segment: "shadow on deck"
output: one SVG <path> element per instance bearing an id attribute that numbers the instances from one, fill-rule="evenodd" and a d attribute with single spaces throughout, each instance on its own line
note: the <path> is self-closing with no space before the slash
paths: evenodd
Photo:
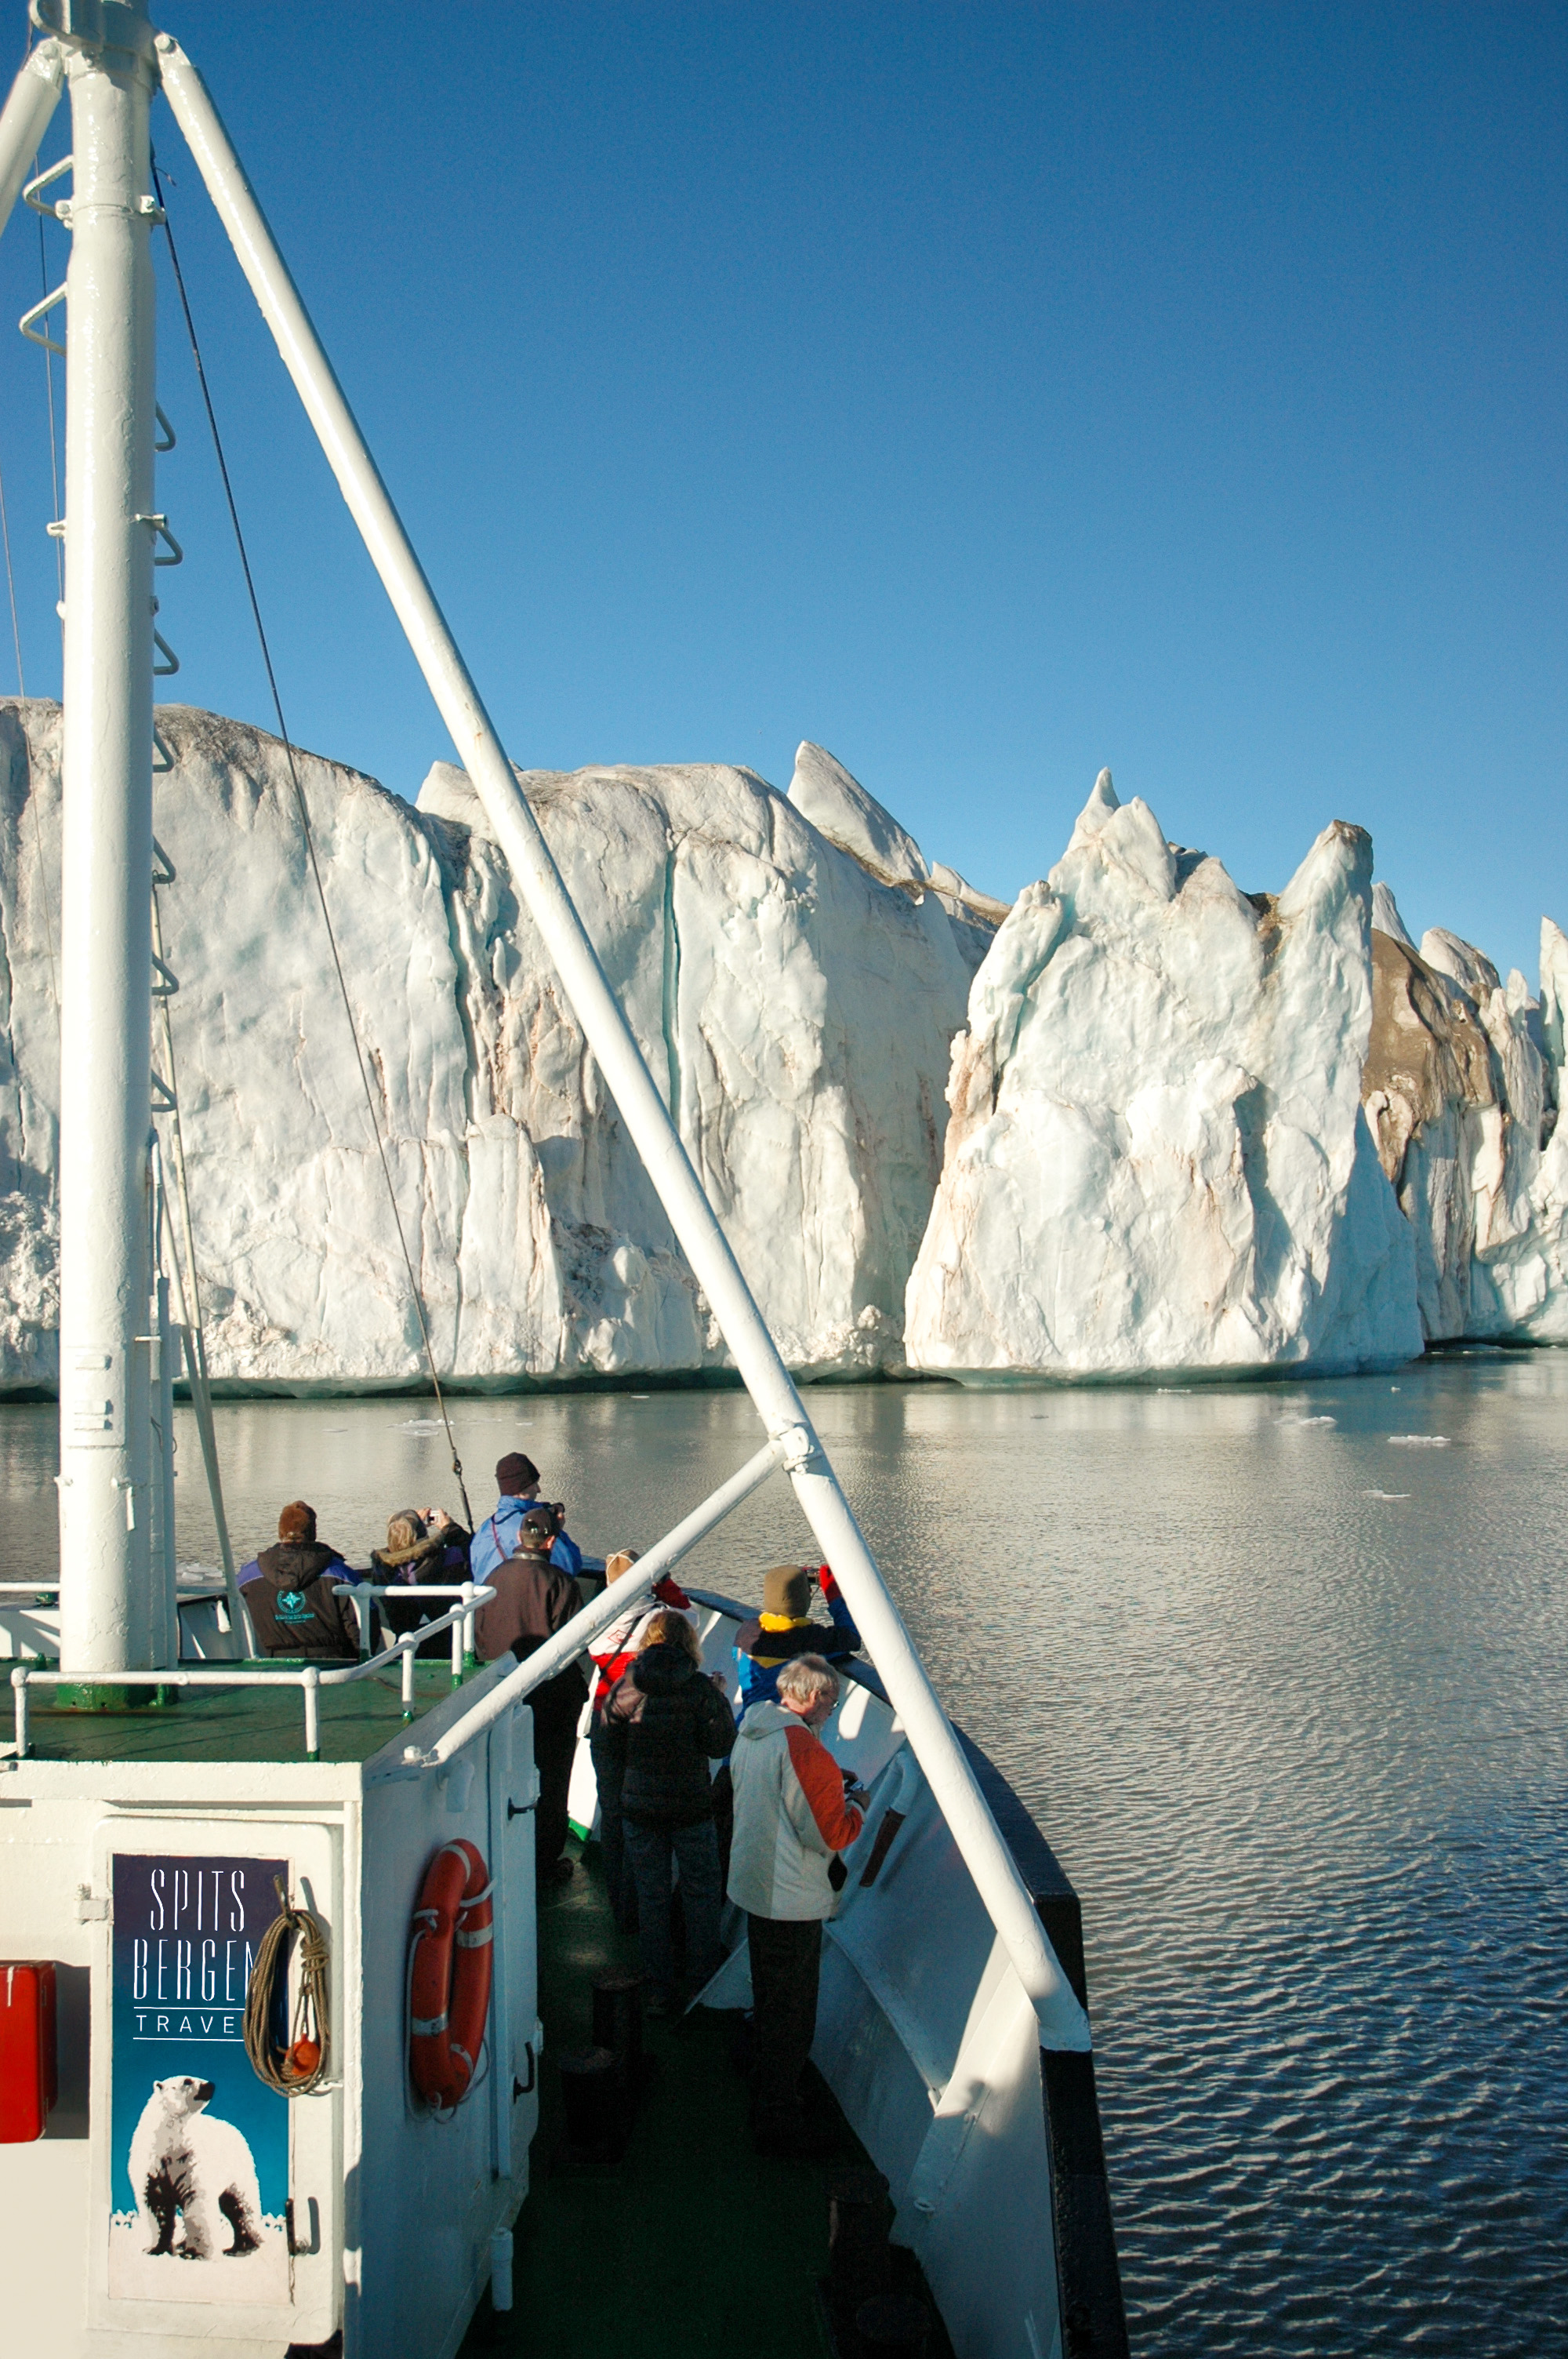
<path id="1" fill-rule="evenodd" d="M 828 2268 L 828 2187 L 844 2173 L 870 2164 L 827 2088 L 813 2072 L 806 2103 L 818 2125 L 836 2129 L 839 2151 L 819 2163 L 767 2160 L 753 2154 L 748 2126 L 748 2086 L 730 2058 L 740 2017 L 699 2008 L 676 2021 L 647 2023 L 643 2038 L 654 2067 L 624 2159 L 618 2167 L 568 2171 L 551 2168 L 561 2128 L 560 2084 L 551 2059 L 591 2045 L 591 1981 L 603 1972 L 636 1967 L 636 1941 L 617 1934 L 598 1871 L 597 1845 L 584 1854 L 574 1842 L 568 1853 L 578 1864 L 570 1886 L 542 1899 L 539 1924 L 539 2010 L 546 2030 L 540 2126 L 532 2152 L 532 2189 L 516 2223 L 514 2310 L 498 2317 L 485 2294 L 461 2350 L 461 2359 L 526 2353 L 530 2359 L 800 2359 L 828 2350 L 816 2313 L 816 2283 Z"/>

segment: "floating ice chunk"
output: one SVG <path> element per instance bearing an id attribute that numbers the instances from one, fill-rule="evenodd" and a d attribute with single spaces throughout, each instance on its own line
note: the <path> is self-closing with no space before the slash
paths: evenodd
<path id="1" fill-rule="evenodd" d="M 1398 1502 L 1408 1501 L 1413 1495 L 1404 1494 L 1393 1494 L 1379 1489 L 1370 1489 L 1363 1493 L 1364 1497 L 1375 1500 L 1389 1502 Z"/>
<path id="2" fill-rule="evenodd" d="M 1449 1437 L 1439 1435 L 1409 1434 L 1405 1435 L 1390 1435 L 1387 1438 L 1390 1445 L 1398 1447 L 1440 1449 L 1449 1447 Z"/>
<path id="3" fill-rule="evenodd" d="M 1314 1415 L 1287 1415 L 1281 1418 L 1281 1423 L 1288 1427 L 1303 1429 L 1312 1428 L 1336 1428 L 1338 1420 L 1332 1415 L 1327 1413 Z"/>

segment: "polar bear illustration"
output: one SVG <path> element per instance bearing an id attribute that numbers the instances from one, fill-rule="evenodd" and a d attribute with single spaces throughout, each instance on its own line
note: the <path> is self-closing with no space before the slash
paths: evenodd
<path id="1" fill-rule="evenodd" d="M 213 2082 L 189 2075 L 156 2082 L 130 2144 L 129 2170 L 150 2253 L 199 2260 L 253 2252 L 261 2245 L 261 2199 L 254 2164 L 246 2140 L 237 2126 L 204 2113 L 214 2093 Z M 232 2231 L 232 2244 L 222 2245 L 216 2215 L 223 2214 Z M 175 2242 L 177 2212 L 181 2219 L 180 2242 Z"/>

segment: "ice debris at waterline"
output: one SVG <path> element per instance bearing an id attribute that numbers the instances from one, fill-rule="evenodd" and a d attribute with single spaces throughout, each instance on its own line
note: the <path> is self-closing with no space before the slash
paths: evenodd
<path id="1" fill-rule="evenodd" d="M 1475 1332 L 1568 1338 L 1568 1132 L 1557 1132 L 1568 946 L 1550 920 L 1543 925 L 1541 1004 L 1450 935 L 1427 935 L 1422 951 L 1374 929 L 1370 839 L 1339 821 L 1323 832 L 1282 895 L 1244 895 L 1217 859 L 1173 846 L 1141 799 L 1122 807 L 1103 771 L 1059 864 L 1021 896 L 970 988 L 968 1028 L 955 1040 L 944 1173 L 905 1300 L 909 1365 L 972 1380 L 1303 1364 L 1326 1372 L 1396 1364 L 1431 1339 Z M 1379 887 L 1379 909 L 1399 925 L 1391 896 Z"/>
<path id="2" fill-rule="evenodd" d="M 1344 1366 L 1404 1359 L 1428 1333 L 1568 1335 L 1568 1148 L 1553 1127 L 1562 1098 L 1568 941 L 1544 929 L 1541 1005 L 1448 935 L 1411 944 L 1355 829 L 1329 828 L 1279 900 L 1239 894 L 1217 861 L 1173 849 L 1141 803 L 1121 809 L 1103 777 L 1060 866 L 1010 910 L 937 862 L 823 748 L 803 744 L 787 796 L 747 770 L 713 765 L 520 775 L 727 1231 L 791 1364 L 808 1375 L 902 1368 L 905 1307 L 914 1364 L 974 1378 L 1269 1364 Z M 301 772 L 440 1368 L 472 1386 L 719 1368 L 725 1353 L 460 771 L 437 763 L 413 808 L 354 771 L 307 756 Z M 160 897 L 213 1369 L 232 1386 L 354 1388 L 416 1379 L 419 1343 L 278 742 L 246 725 L 173 706 L 158 716 L 174 766 L 157 780 L 156 830 L 178 874 Z M 0 1388 L 52 1383 L 57 1366 L 54 1177 L 58 1141 L 59 709 L 0 702 L 4 1170 L 0 1170 Z"/>

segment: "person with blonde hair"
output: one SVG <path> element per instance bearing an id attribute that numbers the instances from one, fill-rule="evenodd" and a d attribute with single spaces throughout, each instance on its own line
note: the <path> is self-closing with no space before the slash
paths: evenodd
<path id="1" fill-rule="evenodd" d="M 444 1510 L 405 1508 L 390 1516 L 385 1547 L 371 1551 L 371 1580 L 394 1589 L 463 1583 L 470 1578 L 469 1550 L 471 1535 Z M 381 1615 L 393 1635 L 402 1636 L 447 1613 L 457 1600 L 389 1595 L 381 1600 Z M 421 1657 L 449 1654 L 449 1635 L 445 1632 L 421 1645 Z"/>
<path id="2" fill-rule="evenodd" d="M 775 1696 L 750 1706 L 741 1725 L 730 1767 L 734 1790 L 734 1826 L 728 1882 L 729 1897 L 746 1912 L 753 2003 L 754 2050 L 752 2131 L 759 2152 L 784 2156 L 808 2156 L 815 2147 L 802 2106 L 801 2082 L 815 2034 L 823 1920 L 832 1913 L 838 1897 L 828 1875 L 832 1860 L 853 1844 L 862 1830 L 867 1796 L 839 1766 L 816 1734 L 831 1715 L 839 1695 L 839 1679 L 820 1655 L 802 1654 L 778 1670 Z"/>
<path id="3" fill-rule="evenodd" d="M 685 1924 L 687 1975 L 700 1988 L 723 1962 L 719 1931 L 721 1884 L 709 1763 L 729 1754 L 736 1730 L 721 1685 L 703 1673 L 700 1645 L 693 1625 L 679 1611 L 663 1607 L 643 1627 L 636 1658 L 612 1692 L 602 1716 L 600 1744 L 617 1777 L 626 1867 L 635 1890 L 642 1964 L 649 1984 L 646 2011 L 655 2017 L 670 2014 L 679 2000 L 671 1922 L 672 1878 L 678 1868 Z"/>

